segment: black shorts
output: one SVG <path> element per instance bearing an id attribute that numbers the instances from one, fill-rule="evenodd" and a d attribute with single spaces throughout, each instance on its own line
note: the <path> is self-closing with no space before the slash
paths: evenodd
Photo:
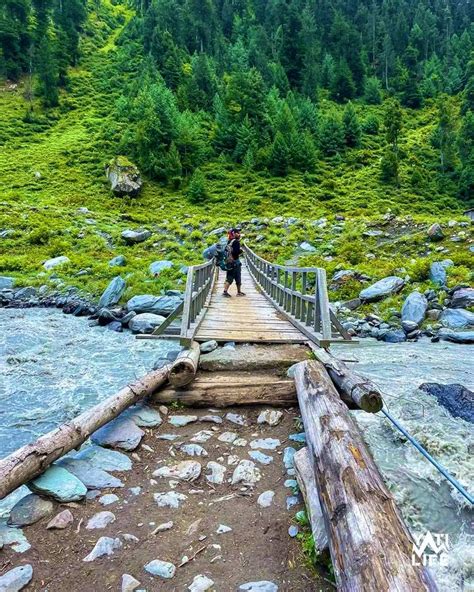
<path id="1" fill-rule="evenodd" d="M 232 284 L 235 280 L 236 284 L 236 285 L 240 286 L 241 284 L 241 265 L 242 265 L 240 261 L 236 261 L 233 265 L 232 267 L 227 270 L 226 278 L 226 282 L 230 284 Z"/>

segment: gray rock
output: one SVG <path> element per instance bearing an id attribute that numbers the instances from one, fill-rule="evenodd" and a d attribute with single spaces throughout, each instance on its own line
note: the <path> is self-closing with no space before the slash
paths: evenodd
<path id="1" fill-rule="evenodd" d="M 439 241 L 443 239 L 444 237 L 444 233 L 440 225 L 441 224 L 436 223 L 432 225 L 431 225 L 427 232 L 428 238 L 433 241 Z"/>
<path id="2" fill-rule="evenodd" d="M 356 298 L 348 301 L 341 302 L 341 306 L 351 311 L 353 311 L 360 307 L 362 303 L 360 298 Z"/>
<path id="3" fill-rule="evenodd" d="M 106 528 L 109 524 L 115 522 L 116 518 L 112 512 L 108 511 L 103 511 L 96 514 L 90 518 L 86 526 L 86 529 L 90 530 Z"/>
<path id="4" fill-rule="evenodd" d="M 416 325 L 409 330 L 415 329 L 423 323 L 428 305 L 428 302 L 424 295 L 417 291 L 415 291 L 407 296 L 402 307 L 401 314 L 402 323 L 409 321 Z"/>
<path id="5" fill-rule="evenodd" d="M 275 492 L 271 490 L 267 490 L 261 494 L 260 495 L 257 500 L 257 504 L 261 507 L 265 508 L 269 507 L 273 504 L 273 500 L 275 495 Z"/>
<path id="6" fill-rule="evenodd" d="M 419 389 L 429 394 L 437 399 L 438 403 L 445 407 L 453 417 L 459 417 L 474 424 L 474 392 L 460 384 L 449 384 L 445 385 L 436 383 L 424 383 L 420 385 Z"/>
<path id="7" fill-rule="evenodd" d="M 112 159 L 106 167 L 106 175 L 111 185 L 111 189 L 114 194 L 119 197 L 135 197 L 140 193 L 143 183 L 138 168 L 125 157 L 119 156 Z"/>
<path id="8" fill-rule="evenodd" d="M 4 547 L 9 546 L 17 553 L 23 553 L 31 548 L 31 546 L 20 528 L 15 528 L 7 525 L 6 520 L 0 518 L 0 550 Z"/>
<path id="9" fill-rule="evenodd" d="M 441 287 L 446 285 L 447 279 L 447 274 L 446 269 L 454 264 L 451 260 L 446 260 L 439 262 L 433 262 L 430 267 L 429 277 L 431 281 Z"/>
<path id="10" fill-rule="evenodd" d="M 43 267 L 47 270 L 50 270 L 70 262 L 69 258 L 65 256 L 59 256 L 48 260 L 43 263 Z"/>
<path id="11" fill-rule="evenodd" d="M 189 592 L 205 592 L 211 589 L 214 585 L 214 581 L 206 576 L 201 574 L 194 577 L 193 581 L 188 587 Z"/>
<path id="12" fill-rule="evenodd" d="M 474 313 L 468 311 L 460 308 L 454 309 L 446 309 L 440 314 L 439 320 L 443 326 L 452 329 L 460 329 L 469 328 L 474 326 Z"/>
<path id="13" fill-rule="evenodd" d="M 207 463 L 207 469 L 211 471 L 212 474 L 206 475 L 206 480 L 211 483 L 216 484 L 223 484 L 224 476 L 227 468 L 217 462 L 211 461 Z"/>
<path id="14" fill-rule="evenodd" d="M 301 249 L 301 250 L 309 253 L 313 253 L 317 251 L 317 250 L 314 246 L 309 243 L 305 241 L 301 243 L 300 242 L 299 249 Z"/>
<path id="15" fill-rule="evenodd" d="M 218 440 L 227 443 L 231 444 L 232 443 L 238 438 L 238 434 L 234 432 L 223 432 L 218 438 Z"/>
<path id="16" fill-rule="evenodd" d="M 41 475 L 28 483 L 27 486 L 33 491 L 43 495 L 50 496 L 58 501 L 63 502 L 77 501 L 84 498 L 87 492 L 85 485 L 74 475 L 64 468 L 56 465 L 52 465 Z"/>
<path id="17" fill-rule="evenodd" d="M 143 313 L 151 313 L 163 316 L 168 316 L 179 306 L 182 301 L 182 297 L 178 296 L 159 296 L 159 297 L 151 295 L 136 295 L 128 301 L 126 306 L 128 311 L 133 311 L 138 314 Z"/>
<path id="18" fill-rule="evenodd" d="M 265 454 L 257 450 L 253 450 L 248 453 L 251 458 L 262 464 L 266 465 L 270 464 L 273 460 L 273 457 Z"/>
<path id="19" fill-rule="evenodd" d="M 105 425 L 92 435 L 91 439 L 95 444 L 109 448 L 117 448 L 129 451 L 136 449 L 145 433 L 130 419 L 124 419 L 118 418 Z"/>
<path id="20" fill-rule="evenodd" d="M 450 306 L 453 308 L 468 308 L 474 306 L 474 288 L 460 288 L 454 292 L 452 297 Z"/>
<path id="21" fill-rule="evenodd" d="M 98 304 L 99 308 L 107 308 L 116 304 L 119 302 L 126 288 L 126 283 L 120 276 L 116 276 L 110 283 L 102 295 L 100 299 Z"/>
<path id="22" fill-rule="evenodd" d="M 223 423 L 223 418 L 217 415 L 207 415 L 205 416 L 201 416 L 199 419 L 200 422 L 210 423 L 221 424 Z"/>
<path id="23" fill-rule="evenodd" d="M 119 538 L 100 537 L 96 544 L 92 550 L 83 560 L 83 562 L 91 562 L 98 558 L 106 555 L 109 556 L 113 554 L 117 550 L 122 547 L 122 543 Z"/>
<path id="24" fill-rule="evenodd" d="M 225 234 L 227 231 L 226 227 L 219 227 L 209 232 L 209 236 L 215 236 L 223 234 Z"/>
<path id="25" fill-rule="evenodd" d="M 404 320 L 406 321 L 402 321 L 402 327 L 405 332 L 407 335 L 412 333 L 418 329 L 418 325 L 416 322 L 408 320 Z M 380 331 L 379 333 L 381 337 L 386 334 L 389 331 L 387 330 L 380 334 Z"/>
<path id="26" fill-rule="evenodd" d="M 173 415 L 168 417 L 168 422 L 175 427 L 182 427 L 189 424 L 197 421 L 198 417 L 194 415 Z"/>
<path id="27" fill-rule="evenodd" d="M 218 345 L 217 341 L 213 340 L 212 340 L 201 344 L 200 348 L 201 354 L 205 354 L 210 353 L 216 349 L 217 349 Z"/>
<path id="28" fill-rule="evenodd" d="M 130 230 L 126 230 L 121 233 L 122 238 L 126 244 L 131 245 L 144 242 L 145 241 L 152 236 L 151 232 L 147 230 L 140 230 L 136 231 Z"/>
<path id="29" fill-rule="evenodd" d="M 144 569 L 153 576 L 157 576 L 166 579 L 171 579 L 175 574 L 176 570 L 176 566 L 172 563 L 160 560 L 153 560 L 144 566 Z"/>
<path id="30" fill-rule="evenodd" d="M 253 449 L 262 449 L 273 450 L 280 446 L 280 440 L 272 438 L 266 438 L 262 439 L 257 439 L 250 442 L 250 447 Z"/>
<path id="31" fill-rule="evenodd" d="M 246 426 L 247 424 L 245 417 L 239 414 L 233 413 L 227 413 L 225 417 L 227 421 L 229 421 L 234 424 L 242 426 Z"/>
<path id="32" fill-rule="evenodd" d="M 73 458 L 77 460 L 81 460 L 86 461 L 95 468 L 99 468 L 105 471 L 129 471 L 132 467 L 132 463 L 129 457 L 120 452 L 104 448 L 100 446 L 92 445 L 80 450 Z"/>
<path id="33" fill-rule="evenodd" d="M 168 478 L 191 482 L 199 478 L 201 471 L 201 464 L 196 461 L 182 461 L 174 465 L 161 467 L 153 472 L 154 477 Z"/>
<path id="34" fill-rule="evenodd" d="M 18 501 L 12 509 L 9 516 L 8 524 L 21 527 L 33 524 L 45 517 L 53 513 L 53 503 L 34 494 L 29 494 Z"/>
<path id="35" fill-rule="evenodd" d="M 208 454 L 206 450 L 201 446 L 197 444 L 184 444 L 179 447 L 180 451 L 187 455 L 192 457 L 197 456 L 201 457 L 202 456 L 208 456 Z"/>
<path id="36" fill-rule="evenodd" d="M 292 538 L 296 537 L 299 531 L 299 529 L 297 525 L 291 525 L 288 530 L 288 533 L 291 538 Z"/>
<path id="37" fill-rule="evenodd" d="M 0 276 L 0 290 L 8 289 L 12 289 L 14 286 L 15 281 L 14 278 L 6 276 Z"/>
<path id="38" fill-rule="evenodd" d="M 382 341 L 389 343 L 397 343 L 406 341 L 406 336 L 404 331 L 402 330 L 391 330 L 384 334 L 381 338 Z"/>
<path id="39" fill-rule="evenodd" d="M 268 409 L 261 412 L 258 417 L 257 422 L 259 424 L 265 423 L 271 426 L 274 426 L 278 425 L 283 417 L 283 413 L 281 411 L 272 409 Z"/>
<path id="40" fill-rule="evenodd" d="M 405 281 L 401 278 L 397 276 L 389 276 L 362 290 L 359 295 L 362 302 L 374 302 L 382 299 L 392 294 L 399 292 L 405 286 Z"/>
<path id="41" fill-rule="evenodd" d="M 18 592 L 28 585 L 32 578 L 33 574 L 33 567 L 29 564 L 19 566 L 8 571 L 0 577 L 0 592 Z"/>
<path id="42" fill-rule="evenodd" d="M 286 447 L 284 450 L 283 462 L 285 467 L 287 470 L 295 468 L 294 467 L 294 456 L 296 452 L 296 449 L 292 447 Z"/>
<path id="43" fill-rule="evenodd" d="M 233 473 L 231 484 L 234 485 L 238 483 L 242 483 L 245 485 L 252 486 L 256 484 L 261 478 L 260 469 L 256 466 L 254 462 L 245 459 L 240 461 Z"/>
<path id="44" fill-rule="evenodd" d="M 46 529 L 55 529 L 60 530 L 64 529 L 71 524 L 74 520 L 73 515 L 70 510 L 66 509 L 59 513 L 47 524 Z"/>
<path id="45" fill-rule="evenodd" d="M 456 343 L 465 344 L 470 344 L 474 343 L 474 330 L 468 331 L 455 331 L 448 329 L 441 329 L 438 333 L 439 339 Z"/>
<path id="46" fill-rule="evenodd" d="M 187 495 L 174 491 L 168 491 L 170 492 L 159 493 L 155 493 L 153 496 L 155 501 L 159 507 L 167 507 L 172 509 L 176 509 L 187 499 Z"/>
<path id="47" fill-rule="evenodd" d="M 155 409 L 142 403 L 140 403 L 131 407 L 122 414 L 122 417 L 126 417 L 132 420 L 138 427 L 158 427 L 163 422 L 159 412 Z"/>
<path id="48" fill-rule="evenodd" d="M 101 505 L 106 506 L 110 505 L 119 501 L 119 497 L 115 494 L 108 494 L 101 496 L 98 501 Z"/>
<path id="49" fill-rule="evenodd" d="M 278 592 L 278 586 L 272 582 L 268 581 L 257 581 L 253 582 L 249 582 L 239 586 L 239 591 L 246 592 Z"/>
<path id="50" fill-rule="evenodd" d="M 151 334 L 155 328 L 160 326 L 166 319 L 162 316 L 151 313 L 143 313 L 137 314 L 131 319 L 129 323 L 129 327 L 132 332 L 136 334 Z"/>
<path id="51" fill-rule="evenodd" d="M 84 460 L 76 460 L 68 458 L 65 458 L 58 461 L 56 464 L 66 469 L 75 476 L 89 489 L 98 490 L 106 488 L 119 487 L 123 487 L 122 481 L 114 476 Z"/>
<path id="52" fill-rule="evenodd" d="M 172 268 L 173 266 L 173 262 L 168 260 L 159 260 L 161 261 L 156 261 L 151 263 L 149 267 L 150 274 L 155 277 L 160 275 L 160 274 L 163 270 Z"/>
<path id="53" fill-rule="evenodd" d="M 133 592 L 140 586 L 140 582 L 137 579 L 132 576 L 128 574 L 124 574 L 122 575 L 121 586 L 121 592 Z"/>
<path id="54" fill-rule="evenodd" d="M 109 266 L 112 267 L 121 267 L 126 266 L 126 258 L 122 255 L 118 255 L 109 261 Z"/>
<path id="55" fill-rule="evenodd" d="M 232 531 L 232 528 L 226 525 L 222 524 L 220 524 L 217 529 L 216 532 L 218 534 L 224 534 Z"/>

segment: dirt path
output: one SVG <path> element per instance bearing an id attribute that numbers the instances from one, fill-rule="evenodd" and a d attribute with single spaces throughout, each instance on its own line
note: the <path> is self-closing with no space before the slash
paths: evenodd
<path id="1" fill-rule="evenodd" d="M 309 567 L 298 538 L 289 537 L 288 528 L 296 523 L 294 514 L 303 507 L 291 487 L 291 451 L 284 449 L 300 447 L 289 436 L 298 432 L 295 410 L 282 410 L 282 420 L 275 426 L 256 423 L 263 408 L 252 407 L 222 410 L 170 410 L 159 427 L 148 430 L 137 451 L 128 455 L 133 464 L 131 471 L 112 473 L 123 481 L 125 487 L 97 492 L 97 497 L 75 504 L 56 504 L 52 514 L 33 525 L 22 529 L 32 547 L 21 555 L 6 546 L 0 554 L 0 575 L 19 565 L 32 564 L 34 577 L 25 590 L 56 592 L 83 592 L 122 589 L 122 574 L 129 574 L 141 582 L 136 590 L 180 592 L 188 589 L 196 576 L 203 575 L 214 582 L 209 588 L 190 588 L 197 590 L 234 591 L 247 582 L 268 581 L 279 587 L 259 588 L 263 591 L 326 591 L 335 589 Z M 84 562 L 100 537 L 116 538 L 120 546 L 111 555 Z M 175 575 L 169 580 L 146 572 L 144 566 L 155 559 L 176 565 Z M 64 530 L 46 530 L 50 518 L 67 507 L 72 513 L 75 521 Z M 172 476 L 152 475 L 157 469 L 166 474 L 167 468 L 187 460 L 187 465 L 178 465 L 192 477 L 201 469 L 199 476 L 191 481 L 184 481 Z M 90 518 L 103 511 L 112 513 L 115 520 L 104 528 L 91 530 L 86 528 Z M 157 493 L 184 494 L 178 508 L 160 507 L 155 498 Z M 172 415 L 194 415 L 198 420 L 176 428 L 168 421 Z M 179 448 L 183 444 L 202 446 L 208 456 L 191 456 Z M 206 476 L 212 472 L 205 466 L 214 461 L 214 474 L 223 473 L 223 483 L 210 483 Z M 115 493 L 119 499 L 104 508 L 99 496 Z M 241 416 L 247 425 L 239 425 L 225 418 L 228 413 Z M 170 529 L 153 534 L 158 525 L 173 522 Z M 265 449 L 258 446 L 272 445 L 272 441 L 254 442 L 262 439 L 278 440 L 275 449 Z M 271 499 L 271 505 L 263 507 L 257 502 L 262 492 L 269 492 L 259 502 Z M 201 421 L 202 416 L 217 416 L 223 422 Z M 237 476 L 244 469 L 243 481 L 237 482 Z M 223 441 L 223 433 L 235 434 L 224 438 L 234 442 Z M 174 440 L 161 439 L 168 433 Z M 290 469 L 284 468 L 284 457 Z"/>

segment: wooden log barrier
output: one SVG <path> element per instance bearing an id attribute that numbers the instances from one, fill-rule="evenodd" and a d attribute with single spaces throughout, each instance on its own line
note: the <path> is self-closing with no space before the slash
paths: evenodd
<path id="1" fill-rule="evenodd" d="M 321 554 L 328 551 L 328 539 L 325 526 L 313 469 L 310 459 L 310 453 L 306 446 L 296 452 L 294 456 L 294 463 L 298 484 L 304 499 L 307 513 L 311 526 L 313 537 L 318 553 Z"/>
<path id="2" fill-rule="evenodd" d="M 392 496 L 389 492 L 346 406 L 340 398 L 324 366 L 316 361 L 300 363 L 296 368 L 295 379 L 300 408 L 304 423 L 307 441 L 329 542 L 329 546 L 338 590 L 344 592 L 382 592 L 433 591 L 438 590 L 429 573 L 423 568 L 412 564 L 413 542 Z"/>
<path id="3" fill-rule="evenodd" d="M 336 387 L 341 397 L 349 408 L 360 409 L 370 413 L 376 413 L 382 409 L 383 405 L 383 400 L 382 395 L 378 387 L 370 380 L 360 375 L 341 361 L 322 348 L 312 347 L 313 352 L 317 359 L 324 365 Z"/>
<path id="4" fill-rule="evenodd" d="M 189 348 L 181 351 L 172 365 L 170 371 L 169 380 L 172 385 L 179 388 L 185 386 L 194 380 L 199 365 L 200 347 L 197 342 L 192 342 Z"/>
<path id="5" fill-rule="evenodd" d="M 33 442 L 24 446 L 5 458 L 0 460 L 0 500 L 17 488 L 45 471 L 48 466 L 56 460 L 82 444 L 91 434 L 116 417 L 128 407 L 154 392 L 167 381 L 170 367 L 166 366 L 143 377 L 72 420 L 64 424 Z"/>

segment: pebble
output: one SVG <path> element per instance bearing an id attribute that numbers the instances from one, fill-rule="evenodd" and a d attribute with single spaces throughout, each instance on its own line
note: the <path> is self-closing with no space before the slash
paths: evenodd
<path id="1" fill-rule="evenodd" d="M 288 496 L 286 499 L 286 504 L 287 510 L 291 509 L 291 508 L 299 503 L 299 497 L 297 496 Z"/>
<path id="2" fill-rule="evenodd" d="M 168 521 L 170 522 L 163 523 L 159 525 L 154 529 L 152 534 L 156 534 L 160 532 L 163 532 L 169 530 L 173 527 L 174 524 L 173 521 Z"/>
<path id="3" fill-rule="evenodd" d="M 234 440 L 233 445 L 236 446 L 243 447 L 247 445 L 247 440 L 243 438 L 236 438 L 238 439 Z"/>
<path id="4" fill-rule="evenodd" d="M 168 422 L 175 427 L 182 427 L 187 425 L 190 423 L 196 422 L 198 419 L 198 417 L 193 415 L 173 415 L 168 417 Z"/>
<path id="5" fill-rule="evenodd" d="M 169 478 L 175 478 L 184 481 L 192 482 L 199 478 L 201 471 L 201 464 L 196 461 L 182 461 L 175 465 L 161 467 L 152 473 L 154 477 Z"/>
<path id="6" fill-rule="evenodd" d="M 208 456 L 208 454 L 206 450 L 201 446 L 197 444 L 184 444 L 180 446 L 180 451 L 188 455 L 193 457 L 196 456 Z"/>
<path id="7" fill-rule="evenodd" d="M 220 524 L 216 531 L 217 534 L 222 534 L 227 533 L 232 531 L 232 528 L 223 524 Z"/>
<path id="8" fill-rule="evenodd" d="M 83 562 L 90 562 L 96 559 L 105 555 L 112 555 L 114 551 L 122 547 L 122 543 L 119 538 L 101 537 L 97 542 L 90 554 L 86 556 L 83 560 Z"/>
<path id="9" fill-rule="evenodd" d="M 97 529 L 101 529 L 106 527 L 110 524 L 114 522 L 116 519 L 115 515 L 109 511 L 103 511 L 96 514 L 90 518 L 85 528 L 89 530 Z"/>
<path id="10" fill-rule="evenodd" d="M 164 440 L 172 441 L 178 438 L 179 438 L 179 436 L 174 434 L 161 434 L 156 436 L 157 439 Z"/>
<path id="11" fill-rule="evenodd" d="M 237 434 L 233 432 L 223 432 L 218 438 L 219 441 L 228 443 L 232 443 L 238 438 L 238 434 Z"/>
<path id="12" fill-rule="evenodd" d="M 305 432 L 300 432 L 302 433 L 291 434 L 289 437 L 290 440 L 300 443 L 305 444 L 306 442 L 306 436 Z"/>
<path id="13" fill-rule="evenodd" d="M 68 525 L 72 523 L 74 519 L 73 515 L 70 510 L 66 509 L 59 513 L 50 521 L 46 527 L 48 529 L 65 529 Z"/>
<path id="14" fill-rule="evenodd" d="M 155 501 L 159 507 L 168 507 L 173 509 L 177 509 L 181 504 L 181 503 L 187 499 L 187 495 L 173 491 L 168 492 L 160 493 L 155 493 L 153 497 Z"/>
<path id="15" fill-rule="evenodd" d="M 161 577 L 165 579 L 171 579 L 175 574 L 176 570 L 176 566 L 172 563 L 160 560 L 153 560 L 144 566 L 145 570 L 152 575 Z"/>
<path id="16" fill-rule="evenodd" d="M 258 581 L 254 582 L 250 582 L 240 585 L 238 589 L 239 591 L 248 592 L 278 592 L 278 586 L 272 582 L 268 581 Z"/>
<path id="17" fill-rule="evenodd" d="M 121 592 L 133 592 L 139 587 L 140 583 L 137 579 L 132 576 L 128 574 L 123 574 L 122 577 L 121 588 Z"/>
<path id="18" fill-rule="evenodd" d="M 261 463 L 262 464 L 266 465 L 270 464 L 273 460 L 273 457 L 265 454 L 259 451 L 249 451 L 249 456 L 254 460 Z"/>
<path id="19" fill-rule="evenodd" d="M 215 415 L 205 415 L 207 416 L 202 416 L 200 419 L 201 422 L 205 422 L 219 424 L 223 423 L 223 419 L 219 416 Z"/>
<path id="20" fill-rule="evenodd" d="M 257 422 L 259 424 L 265 423 L 271 426 L 275 426 L 278 425 L 283 417 L 283 412 L 276 410 L 267 409 L 261 412 L 258 417 Z"/>
<path id="21" fill-rule="evenodd" d="M 8 571 L 0 577 L 0 592 L 18 592 L 28 585 L 32 578 L 33 574 L 33 567 L 29 564 L 19 566 Z"/>
<path id="22" fill-rule="evenodd" d="M 211 588 L 214 584 L 214 581 L 206 576 L 202 575 L 198 575 L 194 577 L 194 578 L 192 583 L 187 587 L 190 592 L 205 592 Z"/>
<path id="23" fill-rule="evenodd" d="M 211 471 L 211 474 L 206 476 L 207 481 L 211 483 L 218 484 L 222 484 L 224 480 L 224 476 L 226 469 L 223 465 L 213 461 L 207 463 L 206 468 Z"/>
<path id="24" fill-rule="evenodd" d="M 122 535 L 122 537 L 125 541 L 132 542 L 139 542 L 139 538 L 132 534 L 126 533 Z"/>
<path id="25" fill-rule="evenodd" d="M 228 465 L 231 466 L 237 465 L 240 461 L 239 457 L 235 455 L 229 455 L 228 459 L 227 460 Z"/>
<path id="26" fill-rule="evenodd" d="M 247 424 L 245 417 L 239 414 L 229 413 L 227 413 L 225 417 L 226 419 L 232 423 L 243 426 L 246 426 Z"/>
<path id="27" fill-rule="evenodd" d="M 250 442 L 250 447 L 254 449 L 264 449 L 273 450 L 280 446 L 280 439 L 266 438 L 264 439 L 257 439 Z"/>
<path id="28" fill-rule="evenodd" d="M 231 483 L 234 485 L 241 482 L 247 485 L 252 486 L 261 479 L 261 475 L 260 471 L 252 461 L 245 459 L 240 461 L 235 469 L 233 474 Z"/>
<path id="29" fill-rule="evenodd" d="M 198 432 L 191 438 L 191 442 L 203 443 L 208 441 L 213 435 L 214 434 L 210 431 L 206 430 L 203 430 Z"/>
<path id="30" fill-rule="evenodd" d="M 288 471 L 292 469 L 294 469 L 294 456 L 297 450 L 292 447 L 286 447 L 284 450 L 283 462 L 285 467 Z"/>
<path id="31" fill-rule="evenodd" d="M 293 538 L 296 537 L 299 531 L 298 526 L 294 525 L 291 525 L 288 530 L 288 532 L 289 536 Z"/>
<path id="32" fill-rule="evenodd" d="M 291 489 L 298 487 L 298 485 L 297 480 L 293 479 L 288 479 L 284 482 L 284 486 Z"/>
<path id="33" fill-rule="evenodd" d="M 129 491 L 133 494 L 131 495 L 138 496 L 141 492 L 142 488 L 139 486 L 135 486 L 137 487 L 133 487 L 129 488 Z"/>
<path id="34" fill-rule="evenodd" d="M 166 416 L 168 415 L 168 408 L 164 405 L 162 405 L 158 407 L 160 413 Z"/>
<path id="35" fill-rule="evenodd" d="M 118 501 L 119 501 L 119 497 L 117 495 L 113 494 L 108 494 L 101 496 L 98 501 L 101 505 L 106 506 L 114 503 Z"/>
<path id="36" fill-rule="evenodd" d="M 201 344 L 200 348 L 201 354 L 203 354 L 210 353 L 216 349 L 217 349 L 218 345 L 217 341 L 213 340 L 211 340 Z"/>
<path id="37" fill-rule="evenodd" d="M 261 507 L 266 508 L 272 505 L 275 494 L 275 492 L 271 490 L 267 490 L 261 494 L 260 495 L 257 500 L 258 505 Z"/>

